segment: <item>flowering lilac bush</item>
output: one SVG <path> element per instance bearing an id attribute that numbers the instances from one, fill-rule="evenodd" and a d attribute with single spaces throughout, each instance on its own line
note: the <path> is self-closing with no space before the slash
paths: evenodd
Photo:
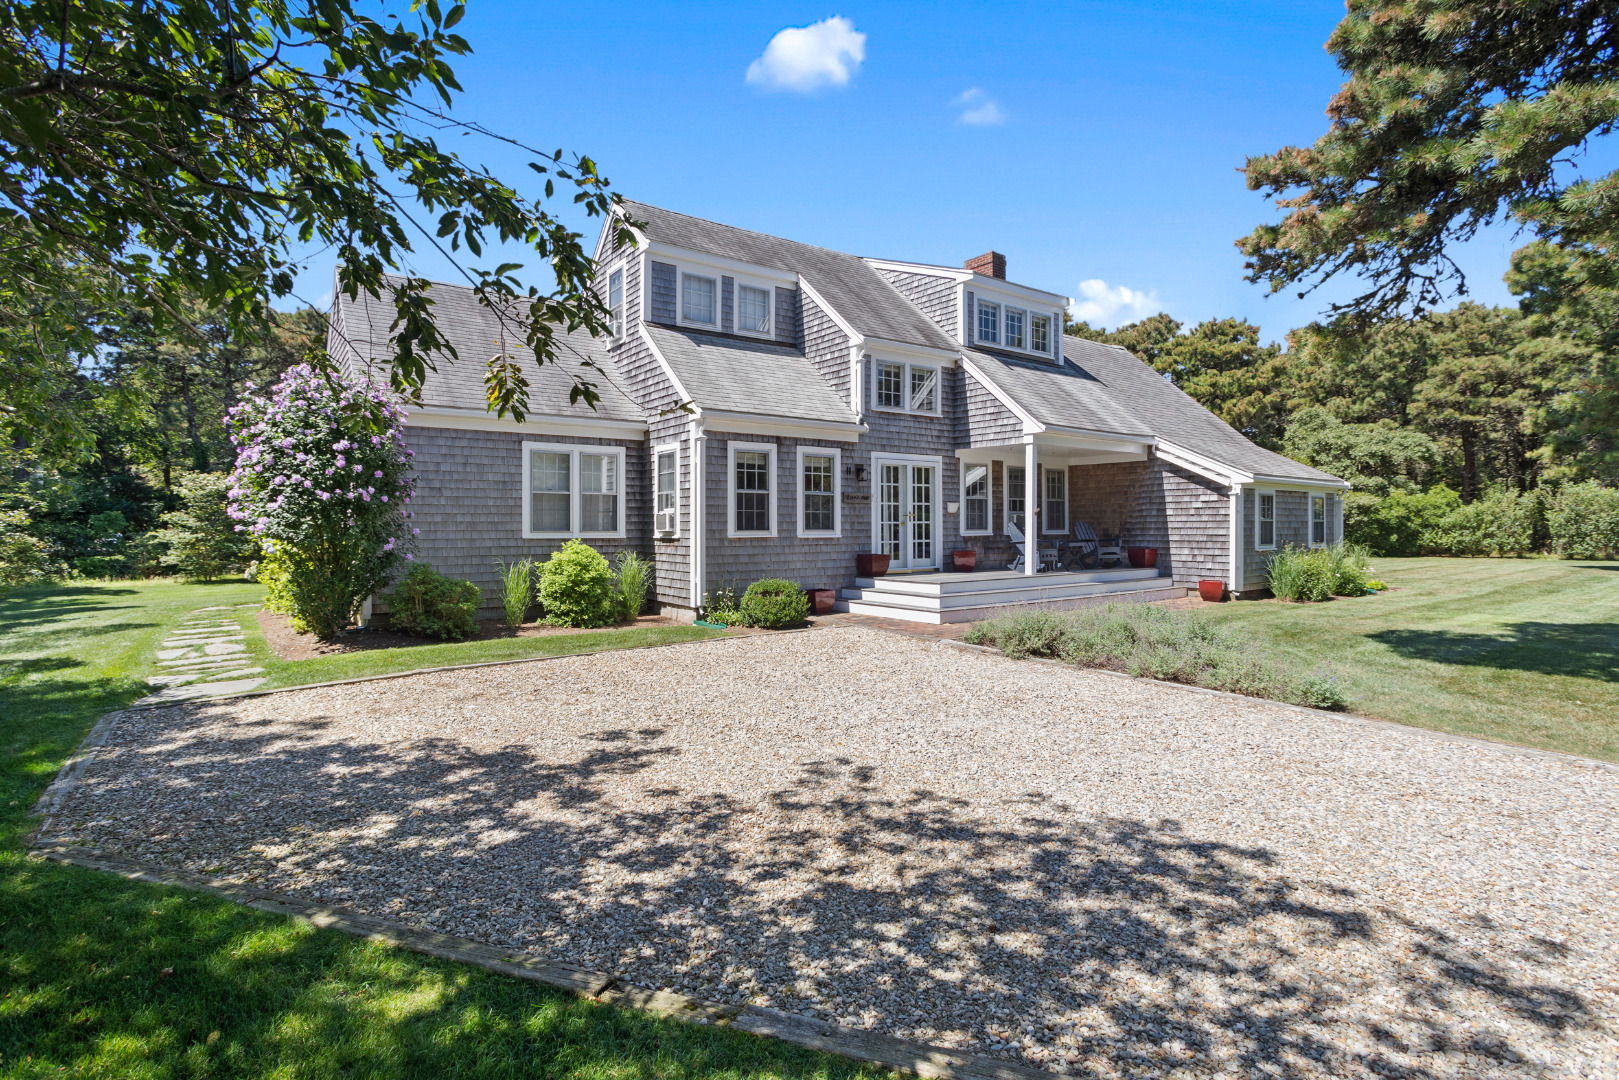
<path id="1" fill-rule="evenodd" d="M 264 395 L 250 385 L 243 401 L 229 412 L 227 423 L 237 456 L 229 493 L 235 529 L 255 537 L 284 572 L 299 620 L 325 640 L 349 626 L 363 601 L 383 586 L 401 561 L 413 558 L 405 550 L 418 531 L 408 525 L 412 452 L 404 447 L 401 431 L 405 414 L 395 395 L 368 380 L 350 381 L 306 363 L 292 368 Z"/>

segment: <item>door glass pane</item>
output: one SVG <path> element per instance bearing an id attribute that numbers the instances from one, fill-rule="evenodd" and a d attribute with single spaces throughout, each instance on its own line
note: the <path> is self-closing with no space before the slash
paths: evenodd
<path id="1" fill-rule="evenodd" d="M 570 512 L 570 455 L 565 453 L 532 452 L 531 457 L 531 527 L 533 532 L 567 533 L 571 531 Z"/>
<path id="2" fill-rule="evenodd" d="M 770 454 L 766 452 L 738 451 L 736 455 L 735 500 L 735 532 L 766 532 L 770 531 L 769 508 L 769 470 Z"/>
<path id="3" fill-rule="evenodd" d="M 617 455 L 580 454 L 582 531 L 591 532 L 615 532 L 618 527 L 618 484 Z"/>
<path id="4" fill-rule="evenodd" d="M 904 552 L 902 540 L 904 513 L 902 507 L 903 485 L 903 466 L 884 463 L 881 467 L 879 499 L 881 504 L 879 537 L 881 553 L 887 554 L 904 566 Z"/>
<path id="5" fill-rule="evenodd" d="M 806 455 L 804 459 L 803 491 L 804 505 L 804 527 L 806 531 L 832 532 L 835 526 L 833 479 L 833 460 L 830 456 L 818 455 Z"/>
<path id="6" fill-rule="evenodd" d="M 912 466 L 911 471 L 911 565 L 930 565 L 934 560 L 933 497 L 934 469 L 929 466 Z"/>

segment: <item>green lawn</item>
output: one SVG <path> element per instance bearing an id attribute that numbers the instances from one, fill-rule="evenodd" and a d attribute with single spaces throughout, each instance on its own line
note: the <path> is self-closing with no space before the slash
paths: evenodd
<path id="1" fill-rule="evenodd" d="M 1245 626 L 1283 654 L 1308 667 L 1330 666 L 1347 682 L 1352 711 L 1386 720 L 1610 760 L 1619 760 L 1619 564 L 1522 559 L 1373 559 L 1376 575 L 1394 588 L 1386 594 L 1307 605 L 1247 601 L 1205 609 L 1211 617 Z"/>
<path id="2" fill-rule="evenodd" d="M 485 1077 L 608 1078 L 875 1077 L 876 1069 L 722 1029 L 686 1025 L 583 1001 L 522 981 L 373 944 L 209 897 L 25 857 L 30 807 L 98 715 L 143 696 L 153 649 L 181 615 L 201 606 L 256 601 L 256 587 L 120 583 L 27 590 L 0 602 L 0 1077 Z M 475 643 L 333 658 L 271 668 L 277 681 L 310 681 L 492 657 Z M 680 633 L 620 632 L 489 643 L 534 652 L 585 649 L 616 641 L 679 640 Z"/>

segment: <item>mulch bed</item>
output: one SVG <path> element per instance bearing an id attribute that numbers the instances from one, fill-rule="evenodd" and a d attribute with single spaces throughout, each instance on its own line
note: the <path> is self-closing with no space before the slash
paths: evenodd
<path id="1" fill-rule="evenodd" d="M 256 616 L 270 650 L 283 660 L 298 660 L 379 649 L 401 648 L 442 643 L 435 639 L 418 637 L 388 628 L 387 615 L 377 616 L 372 629 L 351 633 L 333 642 L 321 642 L 311 634 L 298 632 L 291 627 L 287 616 L 262 610 Z M 514 630 L 498 619 L 481 619 L 476 624 L 477 632 L 471 640 L 562 635 L 593 632 L 582 629 L 544 626 L 528 623 Z M 634 621 L 597 629 L 620 629 L 679 625 L 675 620 L 662 616 L 643 616 Z"/>

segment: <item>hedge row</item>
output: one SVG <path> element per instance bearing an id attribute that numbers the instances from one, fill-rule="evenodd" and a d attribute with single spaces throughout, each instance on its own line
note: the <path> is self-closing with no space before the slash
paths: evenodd
<path id="1" fill-rule="evenodd" d="M 1397 491 L 1381 498 L 1352 492 L 1345 501 L 1345 539 L 1363 545 L 1379 556 L 1425 555 L 1496 556 L 1549 552 L 1566 558 L 1587 559 L 1619 557 L 1619 490 L 1587 482 L 1565 486 L 1554 493 L 1539 490 L 1523 493 L 1499 489 L 1465 506 L 1456 492 L 1443 485 L 1415 495 Z"/>

